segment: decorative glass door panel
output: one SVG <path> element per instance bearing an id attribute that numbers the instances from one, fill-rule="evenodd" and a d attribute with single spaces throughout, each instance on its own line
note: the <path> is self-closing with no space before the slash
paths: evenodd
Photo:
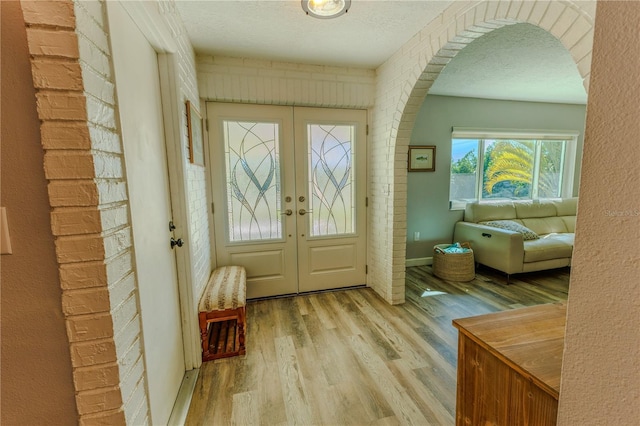
<path id="1" fill-rule="evenodd" d="M 309 204 L 311 208 L 309 212 L 309 233 L 311 237 L 337 236 L 354 233 L 355 225 L 355 200 L 354 169 L 355 152 L 354 147 L 355 125 L 335 125 L 307 124 L 308 152 L 308 190 L 310 199 Z"/>
<path id="2" fill-rule="evenodd" d="M 226 180 L 226 193 L 228 216 L 228 242 L 282 240 L 283 228 L 280 213 L 281 200 L 280 163 L 279 153 L 280 139 L 278 123 L 235 121 L 225 120 L 223 122 Z"/>
<path id="3" fill-rule="evenodd" d="M 207 103 L 207 117 L 209 121 L 208 137 L 209 175 L 214 206 L 212 238 L 215 242 L 216 266 L 233 265 L 245 266 L 247 273 L 247 298 L 253 298 L 298 293 L 297 277 L 296 218 L 294 214 L 295 175 L 291 171 L 296 166 L 292 147 L 293 135 L 293 124 L 290 107 L 216 103 Z"/>
<path id="4" fill-rule="evenodd" d="M 366 283 L 366 133 L 366 111 L 215 103 L 208 103 L 209 137 L 208 149 L 214 216 L 213 236 L 218 266 L 234 264 L 244 266 L 247 271 L 247 298 L 254 298 L 360 285 Z"/>

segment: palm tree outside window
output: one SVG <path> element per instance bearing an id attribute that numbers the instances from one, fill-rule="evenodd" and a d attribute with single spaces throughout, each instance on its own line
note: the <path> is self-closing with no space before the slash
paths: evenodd
<path id="1" fill-rule="evenodd" d="M 479 135 L 475 132 L 454 132 L 452 142 L 451 172 L 450 179 L 450 209 L 462 209 L 467 202 L 474 201 L 538 199 L 567 197 L 572 195 L 576 134 L 535 135 L 531 134 L 485 134 Z"/>

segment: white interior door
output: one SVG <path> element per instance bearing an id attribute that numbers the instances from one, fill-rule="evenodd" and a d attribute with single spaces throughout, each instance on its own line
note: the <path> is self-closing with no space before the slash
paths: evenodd
<path id="1" fill-rule="evenodd" d="M 237 264 L 247 267 L 247 297 L 254 298 L 360 285 L 366 281 L 366 111 L 213 103 L 207 103 L 211 178 L 215 211 L 214 215 L 217 261 L 219 265 Z"/>
<path id="2" fill-rule="evenodd" d="M 118 2 L 108 2 L 108 9 L 116 83 L 125 158 L 135 256 L 135 267 L 137 275 L 151 416 L 151 424 L 166 424 L 170 416 L 185 370 L 175 253 L 171 250 L 169 222 L 172 220 L 157 57 L 156 53 Z"/>

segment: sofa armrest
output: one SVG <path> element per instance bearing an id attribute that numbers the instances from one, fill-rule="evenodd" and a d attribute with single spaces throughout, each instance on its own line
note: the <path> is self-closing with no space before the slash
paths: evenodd
<path id="1" fill-rule="evenodd" d="M 474 252 L 474 261 L 509 274 L 522 272 L 523 268 L 524 254 L 524 243 L 522 234 L 516 232 L 468 222 L 456 222 L 454 233 L 454 242 L 469 242 Z"/>

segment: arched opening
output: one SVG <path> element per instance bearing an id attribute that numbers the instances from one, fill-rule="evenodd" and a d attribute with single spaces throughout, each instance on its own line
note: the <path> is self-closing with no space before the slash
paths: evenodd
<path id="1" fill-rule="evenodd" d="M 429 264 L 434 245 L 453 242 L 455 223 L 463 219 L 464 202 L 475 199 L 523 199 L 577 196 L 586 109 L 586 93 L 575 64 L 566 48 L 552 35 L 539 27 L 524 22 L 499 28 L 473 41 L 463 49 L 442 69 L 417 113 L 409 145 L 435 145 L 437 155 L 434 173 L 407 173 L 407 265 Z M 541 142 L 539 165 L 534 165 L 535 144 L 518 140 L 495 142 L 488 138 L 484 140 L 452 138 L 452 129 L 484 129 L 498 137 L 506 130 L 532 133 L 553 131 L 579 134 L 569 143 Z M 500 181 L 492 186 L 489 177 L 489 164 L 495 164 L 491 174 Z M 548 169 L 555 167 L 555 173 L 537 173 L 543 165 Z M 533 179 L 534 175 L 540 176 L 537 187 L 525 181 Z M 515 168 L 513 161 L 516 154 L 521 156 Z M 509 153 L 499 150 L 512 147 Z"/>
<path id="2" fill-rule="evenodd" d="M 427 42 L 409 50 L 409 57 L 398 55 L 379 68 L 377 88 L 379 101 L 374 109 L 372 167 L 370 178 L 373 183 L 371 192 L 374 209 L 370 213 L 372 223 L 380 222 L 388 226 L 384 229 L 374 229 L 370 230 L 369 284 L 390 303 L 402 303 L 404 299 L 404 289 L 407 229 L 406 213 L 407 197 L 407 156 L 411 135 L 418 112 L 427 93 L 440 72 L 463 48 L 474 40 L 498 28 L 519 23 L 528 23 L 538 26 L 554 35 L 570 53 L 577 66 L 585 87 L 588 83 L 593 32 L 594 5 L 577 6 L 568 2 L 561 1 L 548 4 L 512 2 L 498 8 L 495 4 L 483 3 L 451 11 L 452 17 L 443 25 L 426 27 L 417 37 Z"/>

